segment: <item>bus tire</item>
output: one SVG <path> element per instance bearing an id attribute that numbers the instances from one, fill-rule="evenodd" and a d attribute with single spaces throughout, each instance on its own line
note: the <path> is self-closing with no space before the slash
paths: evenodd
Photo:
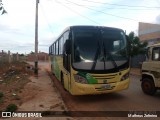
<path id="1" fill-rule="evenodd" d="M 150 78 L 143 78 L 142 80 L 141 87 L 144 93 L 150 95 L 154 95 L 157 89 L 155 86 L 155 85 L 152 79 Z"/>

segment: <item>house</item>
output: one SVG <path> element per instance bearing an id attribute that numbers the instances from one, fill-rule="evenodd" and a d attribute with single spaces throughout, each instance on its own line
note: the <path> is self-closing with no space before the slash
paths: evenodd
<path id="1" fill-rule="evenodd" d="M 139 22 L 139 28 L 138 32 L 140 40 L 141 41 L 147 41 L 148 43 L 148 45 L 157 44 L 155 43 L 160 43 L 160 24 L 155 24 L 147 23 Z"/>
<path id="2" fill-rule="evenodd" d="M 138 35 L 141 42 L 147 41 L 148 43 L 148 45 L 157 44 L 155 43 L 160 43 L 160 24 L 155 24 L 147 23 L 139 22 Z M 133 57 L 131 62 L 131 66 L 134 67 L 141 67 L 142 62 L 146 60 L 146 55 L 142 54 L 139 55 L 134 57 Z"/>
<path id="3" fill-rule="evenodd" d="M 39 52 L 38 55 L 38 61 L 48 61 L 49 59 L 48 53 L 43 52 Z M 34 54 L 29 54 L 27 57 L 27 61 L 35 61 L 35 54 L 33 53 Z"/>

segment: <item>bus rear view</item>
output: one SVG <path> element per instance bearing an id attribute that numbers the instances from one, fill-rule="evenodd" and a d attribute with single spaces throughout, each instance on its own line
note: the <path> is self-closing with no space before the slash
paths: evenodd
<path id="1" fill-rule="evenodd" d="M 97 94 L 108 93 L 123 90 L 128 88 L 129 84 L 129 62 L 128 45 L 123 30 L 115 28 L 95 26 L 72 26 L 64 31 L 64 33 L 68 32 L 68 39 L 64 40 L 64 35 L 62 32 L 61 38 L 63 35 L 63 43 L 62 45 L 63 51 L 62 55 L 58 54 L 59 55 L 51 55 L 52 59 L 52 69 L 58 79 L 61 81 L 64 88 L 68 90 L 71 94 L 76 95 L 93 94 Z M 58 39 L 57 42 L 59 45 Z"/>

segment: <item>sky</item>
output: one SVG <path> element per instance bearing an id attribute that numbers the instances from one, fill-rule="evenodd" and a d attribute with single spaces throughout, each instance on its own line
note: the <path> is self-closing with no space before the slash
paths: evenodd
<path id="1" fill-rule="evenodd" d="M 141 22 L 157 24 L 160 24 L 160 0 L 39 0 L 38 9 L 39 7 L 38 14 L 38 51 L 44 52 L 48 52 L 49 47 L 61 33 L 66 27 L 73 25 L 84 25 L 105 26 L 114 27 L 123 29 L 127 34 L 133 31 L 138 34 L 138 23 Z M 35 52 L 35 12 L 36 0 L 1 0 L 3 4 L 3 8 L 7 11 L 7 14 L 0 15 L 0 50 L 8 51 L 9 49 L 13 53 L 29 54 L 31 51 Z"/>

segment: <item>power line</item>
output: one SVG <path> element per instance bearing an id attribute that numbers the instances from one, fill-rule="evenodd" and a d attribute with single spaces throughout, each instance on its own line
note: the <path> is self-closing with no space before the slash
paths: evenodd
<path id="1" fill-rule="evenodd" d="M 54 34 L 54 33 L 51 26 L 50 25 L 47 18 L 42 5 L 40 3 L 41 10 L 44 16 L 44 17 L 46 20 L 48 27 L 49 28 L 51 33 Z"/>
<path id="2" fill-rule="evenodd" d="M 123 7 L 123 8 L 120 6 L 115 8 L 111 7 L 103 7 L 106 9 L 121 9 L 134 10 L 148 10 L 146 11 L 156 10 L 160 8 L 144 8 L 140 9 L 132 8 L 125 7 L 127 8 Z M 98 6 L 94 5 L 89 5 L 79 4 L 79 5 L 87 7 L 93 7 L 93 8 Z M 67 2 L 64 4 L 72 4 L 74 3 Z"/>
<path id="3" fill-rule="evenodd" d="M 99 23 L 93 20 L 88 17 L 81 14 L 72 9 L 60 2 L 56 0 L 55 0 L 56 2 L 68 9 L 73 12 L 86 19 L 94 23 L 99 24 Z"/>
<path id="4" fill-rule="evenodd" d="M 115 15 L 101 11 L 97 10 L 87 7 L 86 7 L 82 5 L 80 5 L 76 3 L 72 2 L 68 0 L 65 1 L 67 1 L 78 6 L 86 8 L 96 12 L 102 13 L 108 15 L 120 18 L 125 19 L 131 20 L 134 21 L 140 21 L 138 20 L 129 18 Z"/>
<path id="5" fill-rule="evenodd" d="M 143 8 L 141 7 L 146 8 L 160 8 L 159 6 L 149 7 L 151 6 L 135 6 L 127 5 L 117 4 L 113 4 L 104 2 L 100 2 L 88 0 L 82 0 L 82 1 L 94 3 L 98 4 L 96 3 L 101 4 L 105 4 L 117 6 L 121 6 L 132 7 L 140 7 Z"/>

